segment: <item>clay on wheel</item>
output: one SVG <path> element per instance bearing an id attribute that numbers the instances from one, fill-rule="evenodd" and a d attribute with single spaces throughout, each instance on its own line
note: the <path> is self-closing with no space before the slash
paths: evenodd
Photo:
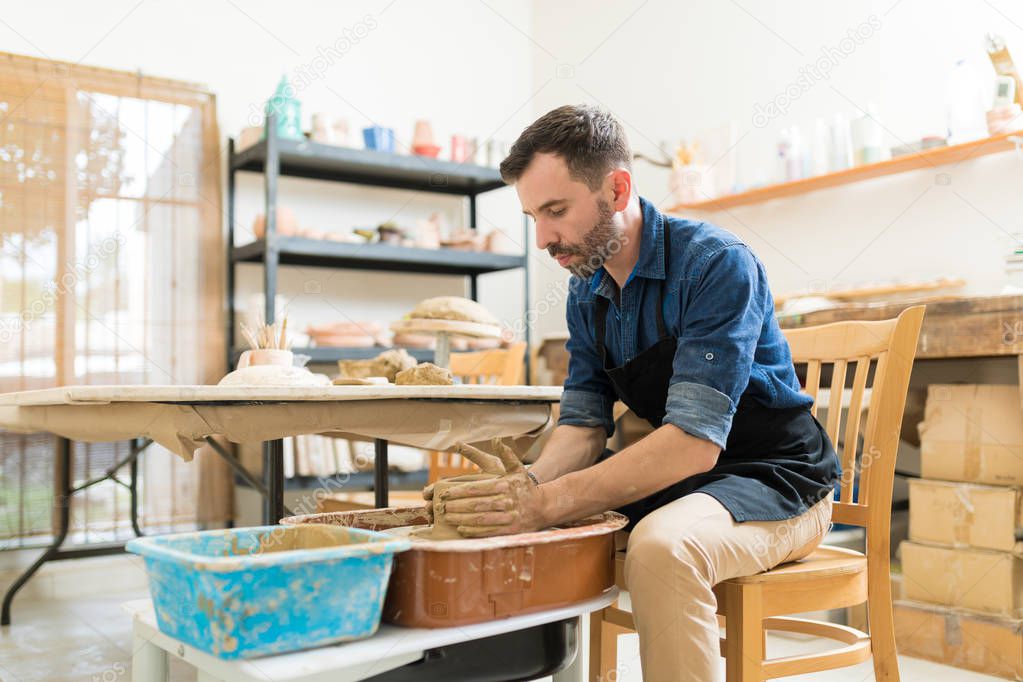
<path id="1" fill-rule="evenodd" d="M 411 536 L 432 540 L 440 540 L 461 539 L 464 537 L 458 533 L 457 528 L 446 521 L 443 504 L 440 500 L 441 493 L 453 487 L 469 482 L 496 478 L 499 476 L 492 474 L 472 474 L 446 479 L 442 479 L 434 484 L 434 489 L 432 501 L 434 525 L 412 531 Z"/>

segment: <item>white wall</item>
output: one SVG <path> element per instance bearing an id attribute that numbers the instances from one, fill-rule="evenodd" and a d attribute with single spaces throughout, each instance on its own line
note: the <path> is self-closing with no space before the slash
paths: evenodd
<path id="1" fill-rule="evenodd" d="M 188 0 L 182 2 L 129 0 L 98 3 L 25 3 L 6 13 L 0 25 L 0 50 L 203 83 L 216 93 L 222 138 L 236 134 L 274 91 L 281 74 L 317 74 L 299 93 L 306 128 L 312 112 L 322 111 L 345 117 L 360 147 L 362 127 L 374 123 L 394 127 L 400 142 L 409 147 L 414 119 L 429 118 L 445 156 L 451 133 L 510 141 L 531 119 L 530 43 L 512 25 L 529 27 L 532 9 L 529 3 L 500 0 L 484 3 L 363 1 L 346 3 Z M 292 328 L 339 319 L 395 319 L 427 295 L 464 294 L 464 278 L 291 268 L 281 272 L 282 292 L 288 295 Z M 466 203 L 457 198 L 284 178 L 281 184 L 281 202 L 293 208 L 301 225 L 322 230 L 375 225 L 390 219 L 408 227 L 440 210 L 452 225 L 464 224 Z M 503 189 L 481 197 L 477 208 L 483 229 L 503 229 L 517 244 L 522 242 L 522 217 L 513 190 Z M 507 320 L 522 315 L 521 273 L 513 272 L 483 276 L 480 289 L 482 301 Z M 241 200 L 237 209 L 237 230 L 251 235 L 251 221 L 261 209 L 261 175 L 240 175 Z M 261 290 L 261 267 L 245 265 L 239 271 L 242 290 Z M 330 47 L 339 45 L 343 56 L 324 59 Z"/>
<path id="2" fill-rule="evenodd" d="M 944 129 L 945 74 L 958 56 L 967 55 L 986 68 L 981 38 L 990 29 L 1004 34 L 1017 59 L 1023 62 L 1023 14 L 1008 1 L 904 0 L 838 1 L 641 2 L 495 1 L 485 3 L 381 1 L 326 4 L 311 2 L 125 2 L 21 5 L 0 23 L 0 49 L 201 82 L 217 93 L 222 135 L 234 134 L 272 91 L 281 73 L 316 67 L 316 52 L 371 18 L 375 25 L 301 94 L 304 115 L 320 110 L 347 116 L 354 133 L 372 120 L 395 128 L 407 144 L 415 118 L 430 117 L 442 143 L 453 131 L 510 142 L 537 115 L 566 102 L 592 101 L 610 107 L 624 122 L 636 149 L 647 153 L 733 120 L 743 135 L 737 149 L 740 181 L 753 184 L 770 178 L 778 129 L 797 123 L 808 133 L 815 119 L 877 103 L 890 145 Z M 1017 201 L 1020 166 L 1013 154 L 999 154 L 939 169 L 951 175 L 951 185 L 936 185 L 934 171 L 920 171 L 707 215 L 747 239 L 767 264 L 776 292 L 840 287 L 878 279 L 962 276 L 973 293 L 994 293 L 1001 289 L 1011 233 L 1023 231 Z M 462 279 L 298 269 L 282 276 L 295 323 L 350 317 L 393 318 L 426 294 L 462 293 Z M 389 218 L 410 224 L 440 209 L 454 225 L 463 218 L 461 202 L 449 198 L 284 179 L 283 198 L 309 227 L 372 225 Z M 874 14 L 880 27 L 780 116 L 761 129 L 752 124 L 754 109 L 784 90 L 827 47 L 833 47 Z M 538 307 L 537 329 L 542 333 L 564 329 L 563 303 L 555 293 L 565 275 L 546 255 L 533 249 L 534 299 L 555 301 Z M 501 190 L 480 200 L 481 224 L 521 240 L 519 209 L 513 190 Z M 510 321 L 521 308 L 519 274 L 488 275 L 481 288 L 483 302 Z M 661 205 L 669 203 L 666 172 L 639 162 L 636 170 L 640 192 Z M 259 209 L 259 178 L 244 178 L 237 222 L 244 232 Z M 260 269 L 246 265 L 241 276 L 246 287 L 256 290 Z"/>
<path id="3" fill-rule="evenodd" d="M 604 0 L 586 3 L 537 3 L 532 35 L 546 50 L 535 51 L 534 81 L 544 86 L 537 99 L 541 111 L 570 101 L 605 104 L 623 120 L 635 150 L 654 154 L 658 146 L 734 120 L 742 136 L 737 146 L 740 181 L 754 183 L 770 179 L 778 130 L 796 124 L 808 135 L 817 116 L 829 120 L 838 112 L 850 115 L 873 101 L 887 129 L 886 146 L 944 131 L 945 74 L 961 54 L 990 72 L 982 40 L 987 30 L 1003 34 L 1018 63 L 1023 62 L 1023 15 L 1013 3 L 904 0 L 861 2 L 772 1 L 619 3 Z M 702 215 L 747 239 L 767 265 L 775 292 L 836 288 L 882 279 L 918 279 L 944 275 L 965 277 L 970 293 L 997 293 L 1005 283 L 1004 260 L 1010 249 L 1010 233 L 1023 231 L 1019 200 L 1023 163 L 1010 152 L 935 169 L 888 177 L 771 202 Z M 751 122 L 757 103 L 765 104 L 799 77 L 799 68 L 816 61 L 824 47 L 838 46 L 849 30 L 867 21 L 872 14 L 880 26 L 833 69 L 829 79 L 818 81 L 793 103 L 786 114 L 760 129 Z M 666 172 L 639 161 L 636 172 L 640 193 L 662 206 L 670 204 Z M 559 310 L 539 320 L 544 332 L 564 328 Z M 937 171 L 951 175 L 950 185 L 936 185 Z M 537 287 L 542 291 L 560 278 L 559 273 Z"/>

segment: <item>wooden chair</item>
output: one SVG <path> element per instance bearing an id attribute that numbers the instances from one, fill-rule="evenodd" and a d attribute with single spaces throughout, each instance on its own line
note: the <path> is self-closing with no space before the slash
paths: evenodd
<path id="1" fill-rule="evenodd" d="M 525 363 L 526 342 L 515 342 L 506 348 L 481 351 L 450 353 L 450 367 L 452 374 L 468 384 L 517 385 L 522 381 Z M 433 451 L 430 455 L 428 483 L 433 483 L 440 479 L 470 473 L 478 469 L 473 464 L 456 453 Z"/>
<path id="2" fill-rule="evenodd" d="M 795 364 L 807 364 L 806 392 L 815 398 L 814 414 L 824 365 L 831 365 L 831 389 L 825 427 L 834 444 L 839 442 L 844 388 L 848 374 L 852 373 L 852 398 L 844 428 L 844 445 L 840 454 L 843 471 L 838 498 L 834 505 L 832 521 L 866 528 L 866 553 L 823 545 L 803 560 L 784 564 L 760 574 L 725 581 L 715 587 L 719 618 L 724 621 L 725 637 L 721 642 L 721 655 L 726 659 L 727 682 L 749 682 L 814 672 L 857 664 L 872 657 L 876 680 L 899 681 L 894 632 L 889 567 L 891 501 L 895 462 L 908 385 L 925 307 L 910 307 L 892 321 L 845 322 L 785 331 Z M 590 680 L 609 680 L 608 673 L 617 667 L 617 635 L 635 629 L 631 614 L 614 605 L 591 615 Z M 794 632 L 837 640 L 844 646 L 824 652 L 765 660 L 765 632 L 771 630 Z M 842 608 L 867 603 L 870 635 L 847 626 L 784 616 L 812 611 Z M 861 456 L 856 456 L 861 421 L 859 417 L 872 365 L 874 369 Z M 618 552 L 616 576 L 619 587 L 625 589 L 623 580 L 624 552 Z"/>
<path id="3" fill-rule="evenodd" d="M 526 342 L 517 342 L 504 349 L 450 353 L 450 367 L 453 374 L 461 379 L 463 383 L 505 385 L 516 385 L 521 383 L 525 362 Z M 428 483 L 433 483 L 438 479 L 470 473 L 476 469 L 475 465 L 454 453 L 431 451 L 429 456 Z M 374 495 L 372 491 L 335 493 L 325 497 L 319 502 L 319 511 L 342 511 L 375 508 Z M 419 506 L 423 504 L 421 491 L 390 491 L 389 502 L 391 506 Z"/>

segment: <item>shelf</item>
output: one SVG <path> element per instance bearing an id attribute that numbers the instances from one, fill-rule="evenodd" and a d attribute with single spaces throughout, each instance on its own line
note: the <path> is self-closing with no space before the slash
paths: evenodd
<path id="1" fill-rule="evenodd" d="M 506 186 L 497 169 L 430 158 L 327 145 L 309 141 L 277 139 L 281 175 L 422 191 L 470 196 Z M 267 141 L 263 140 L 233 155 L 230 161 L 230 171 L 264 171 Z"/>
<path id="2" fill-rule="evenodd" d="M 307 355 L 311 357 L 310 363 L 332 363 L 341 360 L 349 360 L 370 359 L 389 349 L 384 347 L 352 348 L 317 347 L 306 347 L 302 348 L 291 348 L 295 354 Z M 433 360 L 434 354 L 433 349 L 416 349 L 406 348 L 407 352 L 419 362 L 429 362 Z M 236 362 L 238 357 L 245 348 L 236 348 L 232 354 L 232 367 Z"/>
<path id="3" fill-rule="evenodd" d="M 355 244 L 300 237 L 277 237 L 276 241 L 280 264 L 325 267 L 343 267 L 353 269 L 459 275 L 474 275 L 524 267 L 526 257 L 510 255 L 449 249 L 431 249 L 397 246 L 378 243 Z M 262 239 L 233 249 L 232 258 L 234 262 L 262 263 L 267 240 Z"/>
<path id="4" fill-rule="evenodd" d="M 1023 139 L 1023 131 L 1011 132 L 957 145 L 934 148 L 916 153 L 911 153 L 881 162 L 794 181 L 764 186 L 745 192 L 728 195 L 693 203 L 680 204 L 668 209 L 669 214 L 690 210 L 704 210 L 711 211 L 768 201 L 773 199 L 807 193 L 826 188 L 849 184 L 869 179 L 921 169 L 932 168 L 958 163 L 973 158 L 1014 149 L 1014 139 Z"/>

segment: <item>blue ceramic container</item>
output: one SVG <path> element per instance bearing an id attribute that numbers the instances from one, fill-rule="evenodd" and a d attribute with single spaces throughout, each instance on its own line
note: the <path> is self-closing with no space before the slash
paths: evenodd
<path id="1" fill-rule="evenodd" d="M 365 148 L 373 150 L 394 153 L 395 144 L 394 139 L 394 130 L 391 128 L 386 128 L 379 126 L 372 126 L 363 129 L 363 133 Z"/>

